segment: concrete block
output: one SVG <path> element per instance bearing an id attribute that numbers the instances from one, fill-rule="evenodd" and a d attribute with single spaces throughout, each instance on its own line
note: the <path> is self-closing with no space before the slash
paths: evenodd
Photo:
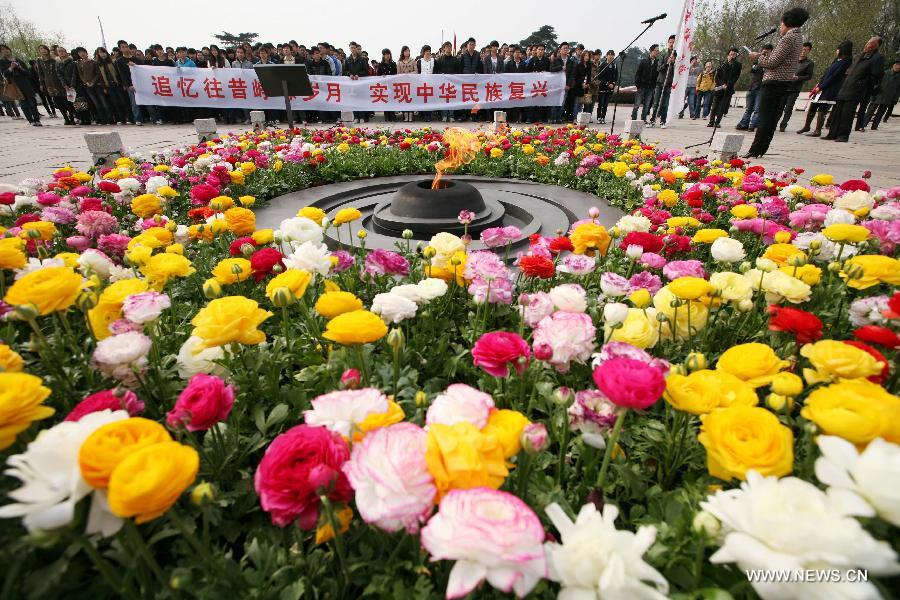
<path id="1" fill-rule="evenodd" d="M 623 131 L 623 135 L 624 139 L 635 139 L 640 140 L 644 126 L 644 122 L 641 120 L 626 120 Z"/>
<path id="2" fill-rule="evenodd" d="M 586 126 L 590 124 L 592 119 L 592 114 L 585 112 L 580 112 L 576 118 L 576 124 L 580 126 Z"/>
<path id="3" fill-rule="evenodd" d="M 506 111 L 501 111 L 499 110 L 494 112 L 494 121 L 495 125 L 499 125 L 499 124 L 507 122 L 507 115 Z"/>
<path id="4" fill-rule="evenodd" d="M 340 121 L 343 123 L 352 123 L 354 120 L 354 113 L 351 111 L 341 111 L 340 116 Z"/>
<path id="5" fill-rule="evenodd" d="M 120 157 L 124 154 L 124 146 L 118 132 L 109 131 L 85 132 L 84 137 L 88 150 L 92 156 L 92 161 L 95 165 L 101 160 L 105 160 L 104 164 L 110 164 Z"/>
<path id="6" fill-rule="evenodd" d="M 709 150 L 709 158 L 726 161 L 735 158 L 740 151 L 743 143 L 744 135 L 740 134 L 723 132 L 717 132 L 713 138 Z"/>
<path id="7" fill-rule="evenodd" d="M 251 124 L 254 129 L 259 129 L 265 127 L 265 112 L 260 110 L 250 111 L 250 118 Z"/>
<path id="8" fill-rule="evenodd" d="M 198 137 L 198 141 L 202 143 L 210 140 L 216 137 L 217 133 L 217 125 L 215 119 L 211 118 L 206 118 L 202 119 L 195 119 L 194 124 Z"/>

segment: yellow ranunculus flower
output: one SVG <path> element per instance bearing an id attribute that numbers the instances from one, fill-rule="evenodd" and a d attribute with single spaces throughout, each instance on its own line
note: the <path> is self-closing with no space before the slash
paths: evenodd
<path id="1" fill-rule="evenodd" d="M 164 185 L 159 187 L 156 191 L 157 195 L 163 198 L 174 198 L 178 196 L 178 192 L 173 188 L 167 185 Z"/>
<path id="2" fill-rule="evenodd" d="M 742 274 L 724 271 L 713 273 L 710 278 L 710 284 L 712 289 L 717 293 L 719 298 L 729 302 L 739 302 L 743 300 L 752 298 L 753 293 L 753 289 L 750 283 Z"/>
<path id="3" fill-rule="evenodd" d="M 209 207 L 218 212 L 222 212 L 234 206 L 234 202 L 232 198 L 224 195 L 215 197 L 210 200 Z"/>
<path id="4" fill-rule="evenodd" d="M 629 308 L 623 322 L 616 329 L 606 326 L 605 334 L 610 341 L 624 342 L 642 349 L 651 348 L 657 344 L 659 337 L 659 324 L 655 319 L 656 310 L 652 308 L 645 310 L 638 308 Z"/>
<path id="5" fill-rule="evenodd" d="M 33 239 L 32 235 L 43 241 L 49 241 L 55 236 L 57 231 L 54 223 L 46 221 L 28 222 L 23 224 L 19 236 L 26 240 Z"/>
<path id="6" fill-rule="evenodd" d="M 697 243 L 712 244 L 717 239 L 724 237 L 728 237 L 728 233 L 725 230 L 713 228 L 709 228 L 707 229 L 700 229 L 696 231 L 692 239 L 692 243 Z"/>
<path id="7" fill-rule="evenodd" d="M 274 233 L 272 229 L 262 229 L 256 231 L 252 233 L 251 237 L 257 245 L 263 245 L 268 244 L 273 242 L 274 238 Z"/>
<path id="8" fill-rule="evenodd" d="M 91 174 L 81 171 L 80 171 L 73 174 L 72 177 L 78 180 L 79 182 L 84 183 L 91 181 L 93 178 Z M 133 165 L 133 163 L 129 164 Z M 130 158 L 129 161 L 130 162 Z"/>
<path id="9" fill-rule="evenodd" d="M 145 279 L 132 278 L 117 281 L 106 287 L 99 296 L 97 305 L 88 311 L 88 319 L 92 330 L 97 340 L 103 340 L 111 335 L 109 325 L 122 317 L 122 306 L 126 298 L 131 295 L 147 291 L 150 287 Z"/>
<path id="10" fill-rule="evenodd" d="M 672 306 L 673 302 L 678 299 L 667 286 L 663 286 L 654 296 L 653 303 L 658 313 L 664 314 L 669 321 L 658 326 L 661 337 L 666 340 L 673 339 L 687 339 L 689 335 L 689 325 L 692 335 L 706 326 L 709 312 L 707 307 L 700 301 L 687 301 L 677 308 Z"/>
<path id="11" fill-rule="evenodd" d="M 224 214 L 228 229 L 238 236 L 243 236 L 251 234 L 255 231 L 256 225 L 255 214 L 250 209 L 239 207 L 232 207 L 225 211 Z"/>
<path id="12" fill-rule="evenodd" d="M 773 379 L 771 383 L 771 388 L 774 393 L 783 396 L 795 396 L 801 393 L 805 387 L 802 378 L 795 374 L 784 371 L 777 374 Z"/>
<path id="13" fill-rule="evenodd" d="M 149 419 L 138 416 L 106 424 L 93 432 L 82 444 L 79 450 L 78 460 L 83 479 L 91 486 L 98 489 L 106 489 L 109 484 L 109 479 L 117 465 L 129 455 L 147 446 L 159 443 L 171 441 L 171 437 L 163 425 Z"/>
<path id="14" fill-rule="evenodd" d="M 342 314 L 362 309 L 363 305 L 361 300 L 352 293 L 338 290 L 334 291 L 327 291 L 319 297 L 315 305 L 315 310 L 322 316 L 328 319 L 332 319 Z"/>
<path id="15" fill-rule="evenodd" d="M 696 300 L 708 294 L 711 288 L 709 282 L 699 277 L 683 276 L 675 279 L 668 284 L 669 290 L 678 298 L 682 300 Z"/>
<path id="16" fill-rule="evenodd" d="M 613 163 L 611 168 L 613 172 L 616 177 L 620 178 L 624 177 L 626 173 L 630 170 L 628 164 L 622 161 L 618 161 Z"/>
<path id="17" fill-rule="evenodd" d="M 7 345 L 5 344 L 0 344 L 0 372 L 21 372 L 23 368 L 23 360 L 21 356 Z"/>
<path id="18" fill-rule="evenodd" d="M 592 257 L 598 251 L 601 255 L 605 255 L 610 244 L 610 237 L 605 227 L 595 223 L 591 222 L 578 225 L 569 237 L 572 243 L 576 254 L 585 254 Z"/>
<path id="19" fill-rule="evenodd" d="M 821 268 L 811 264 L 806 264 L 801 266 L 796 267 L 788 265 L 779 267 L 779 270 L 784 273 L 798 279 L 809 286 L 813 286 L 820 282 L 822 272 Z"/>
<path id="20" fill-rule="evenodd" d="M 809 384 L 828 382 L 841 379 L 852 379 L 865 378 L 880 374 L 884 368 L 884 364 L 876 360 L 871 354 L 849 344 L 834 340 L 823 340 L 810 344 L 804 345 L 800 350 L 800 354 L 809 360 L 813 368 L 803 370 L 804 377 Z"/>
<path id="21" fill-rule="evenodd" d="M 275 292 L 279 289 L 284 288 L 288 289 L 298 299 L 304 295 L 312 278 L 311 274 L 307 271 L 296 269 L 287 269 L 270 280 L 266 287 L 265 292 L 270 301 L 274 301 Z"/>
<path id="22" fill-rule="evenodd" d="M 333 223 L 336 227 L 356 220 L 361 218 L 361 212 L 355 208 L 344 208 L 337 212 L 334 218 Z"/>
<path id="23" fill-rule="evenodd" d="M 771 347 L 765 344 L 753 342 L 733 346 L 724 352 L 717 362 L 716 369 L 729 373 L 746 382 L 754 388 L 768 385 L 778 373 L 789 366 L 790 362 L 779 358 Z"/>
<path id="24" fill-rule="evenodd" d="M 707 451 L 708 470 L 711 476 L 727 481 L 733 478 L 744 480 L 748 470 L 754 470 L 765 476 L 783 476 L 791 473 L 793 466 L 793 434 L 791 429 L 781 424 L 776 416 L 765 408 L 734 405 L 701 416 L 701 432 L 697 438 Z"/>
<path id="25" fill-rule="evenodd" d="M 788 243 L 776 243 L 767 247 L 763 257 L 771 260 L 780 266 L 786 266 L 790 257 L 800 254 L 804 254 L 801 249 Z"/>
<path id="26" fill-rule="evenodd" d="M 165 248 L 165 253 L 184 255 L 184 246 L 181 244 L 173 244 Z"/>
<path id="27" fill-rule="evenodd" d="M 753 388 L 742 380 L 724 371 L 704 369 L 685 375 L 670 373 L 666 380 L 665 400 L 675 408 L 697 415 L 705 414 L 717 409 L 736 405 L 745 406 L 756 406 L 759 400 Z"/>
<path id="28" fill-rule="evenodd" d="M 254 205 L 257 199 L 253 196 L 247 195 L 243 195 L 238 198 L 239 203 L 246 208 Z"/>
<path id="29" fill-rule="evenodd" d="M 866 254 L 852 257 L 845 262 L 839 274 L 846 282 L 849 287 L 862 290 L 884 283 L 894 286 L 900 286 L 900 260 L 883 255 Z M 849 273 L 855 276 L 850 279 Z"/>
<path id="30" fill-rule="evenodd" d="M 644 308 L 650 305 L 652 301 L 652 297 L 648 289 L 644 288 L 640 288 L 629 294 L 628 298 L 637 308 Z"/>
<path id="31" fill-rule="evenodd" d="M 339 535 L 348 531 L 353 515 L 352 509 L 348 506 L 344 506 L 335 509 L 335 518 L 339 527 Z M 315 535 L 315 544 L 318 545 L 326 543 L 334 538 L 334 532 L 332 524 L 326 518 L 325 522 L 317 527 Z"/>
<path id="32" fill-rule="evenodd" d="M 0 239 L 0 269 L 18 269 L 24 267 L 27 262 L 26 256 L 24 252 L 25 240 L 19 237 L 12 237 Z"/>
<path id="33" fill-rule="evenodd" d="M 64 266 L 70 267 L 74 269 L 78 266 L 78 260 L 80 256 L 78 253 L 70 252 L 60 252 L 54 256 L 55 259 L 59 259 L 63 262 Z"/>
<path id="34" fill-rule="evenodd" d="M 74 303 L 81 291 L 82 285 L 82 277 L 69 267 L 46 267 L 27 274 L 12 284 L 7 291 L 4 301 L 8 304 L 15 307 L 29 305 L 34 305 L 41 316 L 58 311 L 66 309 Z"/>
<path id="35" fill-rule="evenodd" d="M 758 217 L 758 211 L 756 207 L 748 204 L 739 204 L 732 207 L 730 212 L 736 219 L 750 219 Z"/>
<path id="36" fill-rule="evenodd" d="M 453 489 L 468 489 L 476 487 L 486 487 L 497 489 L 502 485 L 509 472 L 506 466 L 503 447 L 495 435 L 485 435 L 469 422 L 460 422 L 453 425 L 433 424 L 429 426 L 426 453 L 425 457 L 427 468 L 434 478 L 437 491 L 435 502 L 439 502 L 447 492 Z"/>
<path id="37" fill-rule="evenodd" d="M 161 200 L 156 194 L 142 194 L 135 197 L 131 203 L 131 209 L 134 214 L 141 218 L 147 218 L 159 213 L 161 209 Z"/>
<path id="38" fill-rule="evenodd" d="M 172 168 L 168 165 L 162 164 L 161 164 L 153 166 L 153 170 L 157 172 L 169 172 Z"/>
<path id="39" fill-rule="evenodd" d="M 834 179 L 833 175 L 829 174 L 817 174 L 810 179 L 811 182 L 817 185 L 824 186 L 831 185 L 834 183 Z"/>
<path id="40" fill-rule="evenodd" d="M 660 192 L 657 196 L 657 200 L 658 200 L 668 207 L 672 207 L 678 202 L 679 198 L 678 194 L 673 190 L 667 189 Z"/>
<path id="41" fill-rule="evenodd" d="M 696 228 L 700 226 L 700 221 L 693 217 L 683 216 L 677 216 L 675 217 L 671 217 L 667 219 L 667 224 L 669 228 L 673 230 L 678 227 L 687 228 Z"/>
<path id="42" fill-rule="evenodd" d="M 162 253 L 150 257 L 141 267 L 141 272 L 149 279 L 152 286 L 156 291 L 162 290 L 169 281 L 177 277 L 187 277 L 196 272 L 189 259 L 181 255 L 173 253 Z"/>
<path id="43" fill-rule="evenodd" d="M 257 302 L 242 296 L 225 296 L 211 301 L 195 315 L 191 322 L 194 327 L 191 335 L 199 337 L 203 340 L 194 349 L 195 355 L 205 349 L 233 343 L 255 345 L 264 342 L 266 338 L 265 334 L 256 328 L 274 314 L 259 307 Z"/>
<path id="44" fill-rule="evenodd" d="M 865 240 L 870 237 L 870 232 L 867 228 L 860 225 L 841 223 L 835 223 L 824 228 L 820 231 L 825 237 L 834 242 L 841 243 L 857 243 Z"/>
<path id="45" fill-rule="evenodd" d="M 325 211 L 315 206 L 307 206 L 302 208 L 297 212 L 296 216 L 300 217 L 304 217 L 316 222 L 317 225 L 322 226 L 322 222 L 326 215 Z"/>
<path id="46" fill-rule="evenodd" d="M 522 145 L 522 150 L 523 154 L 527 155 L 531 155 L 534 154 L 535 150 L 534 146 L 531 144 L 526 144 Z"/>
<path id="47" fill-rule="evenodd" d="M 234 170 L 229 172 L 229 177 L 232 184 L 237 185 L 244 185 L 245 181 L 244 173 L 240 170 Z"/>
<path id="48" fill-rule="evenodd" d="M 387 411 L 380 413 L 372 413 L 368 415 L 360 422 L 354 423 L 353 440 L 354 443 L 359 442 L 368 432 L 394 424 L 402 421 L 405 415 L 401 406 L 392 400 L 389 400 L 389 407 Z"/>
<path id="49" fill-rule="evenodd" d="M 521 435 L 523 430 L 530 422 L 523 414 L 517 411 L 505 409 L 491 411 L 487 424 L 481 430 L 483 434 L 494 436 L 500 444 L 503 451 L 503 456 L 508 459 L 518 454 L 521 449 Z"/>
<path id="50" fill-rule="evenodd" d="M 329 340 L 345 345 L 359 345 L 374 342 L 385 336 L 388 330 L 383 320 L 377 315 L 367 310 L 357 310 L 346 312 L 335 317 L 328 322 L 323 337 Z"/>
<path id="51" fill-rule="evenodd" d="M 174 241 L 174 237 L 173 232 L 166 228 L 159 226 L 155 226 L 145 230 L 129 242 L 129 247 L 136 245 L 144 245 L 154 249 L 162 246 L 166 246 L 170 244 Z"/>
<path id="52" fill-rule="evenodd" d="M 499 147 L 495 147 L 490 149 L 490 157 L 493 158 L 502 158 L 503 154 L 503 150 Z"/>
<path id="53" fill-rule="evenodd" d="M 247 161 L 240 163 L 240 169 L 245 175 L 249 175 L 257 170 L 255 163 Z"/>
<path id="54" fill-rule="evenodd" d="M 54 409 L 42 404 L 51 393 L 50 389 L 44 386 L 42 380 L 38 377 L 30 374 L 14 372 L 0 372 L 0 451 L 4 450 L 13 444 L 18 434 L 28 428 L 33 421 L 41 420 L 47 418 L 55 413 Z"/>
<path id="55" fill-rule="evenodd" d="M 212 270 L 211 273 L 216 280 L 223 285 L 233 284 L 238 282 L 247 280 L 252 275 L 252 268 L 249 260 L 242 258 L 229 258 L 221 260 Z"/>
<path id="56" fill-rule="evenodd" d="M 806 399 L 800 415 L 815 423 L 825 434 L 838 436 L 860 446 L 865 445 L 877 438 L 881 437 L 893 443 L 900 443 L 900 398 L 887 392 L 884 388 L 865 379 L 853 379 L 840 382 L 816 389 Z"/>
<path id="57" fill-rule="evenodd" d="M 199 466 L 199 457 L 197 451 L 190 447 L 173 441 L 147 446 L 127 456 L 115 467 L 109 480 L 108 501 L 111 513 L 123 518 L 135 517 L 136 524 L 148 522 L 162 515 L 176 502 L 178 497 L 195 481 Z"/>

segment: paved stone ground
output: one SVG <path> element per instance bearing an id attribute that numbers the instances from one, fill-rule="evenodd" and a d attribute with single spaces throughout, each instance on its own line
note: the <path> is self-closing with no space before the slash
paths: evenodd
<path id="1" fill-rule="evenodd" d="M 837 143 L 794 134 L 802 125 L 804 113 L 796 111 L 786 133 L 777 133 L 768 154 L 759 161 L 766 166 L 783 168 L 802 167 L 806 169 L 803 179 L 822 172 L 831 173 L 839 180 L 860 176 L 866 169 L 872 172 L 872 185 L 876 188 L 900 185 L 900 115 L 878 130 L 852 134 L 849 143 Z M 5 143 L 0 146 L 0 182 L 13 184 L 30 177 L 45 177 L 55 168 L 67 164 L 80 168 L 88 168 L 90 158 L 82 137 L 85 132 L 110 130 L 109 126 L 65 127 L 60 119 L 44 119 L 42 128 L 31 127 L 25 122 L 0 116 L 0 134 Z M 193 125 L 115 126 L 129 150 L 148 154 L 153 151 L 186 145 L 197 140 Z M 643 139 L 670 148 L 680 148 L 708 140 L 711 132 L 703 120 L 692 121 L 688 118 L 674 121 L 667 129 L 645 129 Z M 723 121 L 722 131 L 733 132 L 742 110 L 734 107 Z M 630 114 L 630 106 L 621 105 L 617 113 L 616 131 L 620 131 Z M 393 127 L 419 127 L 423 123 L 387 123 Z M 687 151 L 691 154 L 706 154 L 704 145 Z M 752 141 L 752 134 L 746 134 L 742 151 L 747 149 Z M 370 124 L 379 127 L 385 125 L 379 116 Z M 220 132 L 242 128 L 220 125 Z M 466 123 L 470 127 L 487 125 Z"/>

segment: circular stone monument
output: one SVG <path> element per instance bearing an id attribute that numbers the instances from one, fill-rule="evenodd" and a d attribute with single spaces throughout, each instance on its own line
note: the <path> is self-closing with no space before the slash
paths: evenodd
<path id="1" fill-rule="evenodd" d="M 411 175 L 352 181 L 310 188 L 273 198 L 270 203 L 256 212 L 258 227 L 277 229 L 281 221 L 295 216 L 300 208 L 311 205 L 323 209 L 331 220 L 339 209 L 354 207 L 362 212 L 362 219 L 352 223 L 352 232 L 362 229 L 367 232 L 366 248 L 395 249 L 398 241 L 403 241 L 402 232 L 407 229 L 413 232 L 412 241 L 427 241 L 435 234 L 442 231 L 462 235 L 464 228 L 457 219 L 461 210 L 471 211 L 476 216 L 467 229 L 474 239 L 468 249 L 477 250 L 486 248 L 477 238 L 480 232 L 489 227 L 516 226 L 522 231 L 522 237 L 512 245 L 513 252 L 526 249 L 530 235 L 535 233 L 550 237 L 565 234 L 574 222 L 587 218 L 590 207 L 597 207 L 600 212 L 598 221 L 610 228 L 624 213 L 595 195 L 563 187 L 518 180 L 477 176 L 454 176 L 443 179 L 438 189 L 432 189 L 432 178 Z M 333 249 L 348 245 L 348 228 L 344 226 L 339 229 L 327 228 L 324 241 Z"/>

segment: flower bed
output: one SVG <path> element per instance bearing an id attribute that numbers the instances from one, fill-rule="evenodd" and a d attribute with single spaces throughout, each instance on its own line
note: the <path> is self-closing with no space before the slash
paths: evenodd
<path id="1" fill-rule="evenodd" d="M 74 594 L 93 597 L 212 596 L 279 598 L 523 596 L 546 597 L 783 597 L 887 594 L 898 567 L 900 402 L 896 364 L 900 342 L 900 188 L 873 192 L 865 179 L 836 183 L 823 173 L 800 185 L 801 169 L 779 174 L 737 160 L 722 165 L 572 127 L 479 134 L 477 157 L 457 172 L 526 179 L 593 192 L 629 213 L 608 230 L 589 214 L 556 238 L 533 236 L 513 271 L 501 258 L 520 234 L 514 227 L 486 230 L 480 238 L 495 251 L 468 252 L 467 238 L 440 232 L 423 248 L 402 238 L 395 249 L 367 251 L 354 208 L 327 215 L 309 206 L 274 230 L 257 230 L 252 208 L 290 190 L 359 178 L 430 172 L 446 150 L 441 131 L 269 131 L 230 136 L 144 160 L 132 156 L 94 174 L 59 168 L 47 181 L 23 181 L 20 194 L 2 193 L 0 361 L 0 442 L 5 454 L 2 559 L 8 570 L 7 588 L 26 598 Z M 321 242 L 325 227 L 340 228 L 351 247 L 331 253 Z M 748 580 L 756 569 L 784 569 L 783 581 Z M 825 574 L 811 584 L 806 568 Z"/>

